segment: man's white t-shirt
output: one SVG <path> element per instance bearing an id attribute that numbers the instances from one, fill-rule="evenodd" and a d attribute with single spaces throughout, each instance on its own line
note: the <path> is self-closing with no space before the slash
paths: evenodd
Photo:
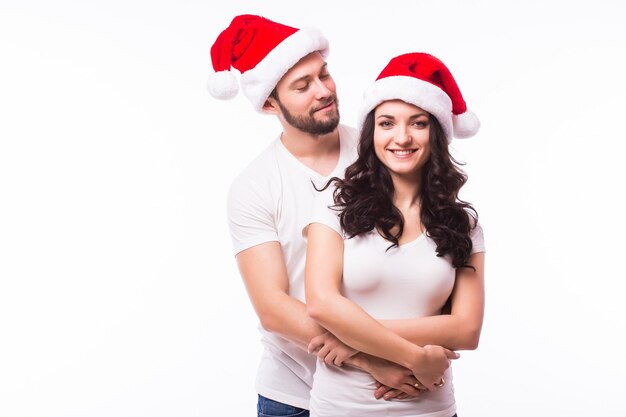
<path id="1" fill-rule="evenodd" d="M 314 199 L 319 192 L 314 189 L 312 182 L 318 187 L 322 186 L 332 177 L 343 177 L 345 168 L 356 159 L 358 136 L 355 129 L 339 124 L 340 154 L 336 168 L 329 176 L 324 177 L 303 164 L 287 150 L 278 138 L 247 167 L 234 181 L 230 189 L 228 200 L 228 219 L 235 254 L 254 246 L 275 240 L 280 243 L 289 278 L 289 294 L 304 303 L 304 275 L 306 243 L 302 234 L 303 227 L 309 222 Z M 289 341 L 260 327 L 264 348 L 257 374 L 256 387 L 259 394 L 276 401 L 307 409 L 309 405 L 310 390 L 316 362 L 316 358 Z"/>
<path id="2" fill-rule="evenodd" d="M 334 204 L 332 186 L 318 195 L 308 223 L 321 223 L 336 231 L 344 238 L 344 265 L 341 291 L 344 296 L 358 305 L 374 318 L 380 320 L 407 319 L 441 314 L 441 310 L 451 293 L 455 282 L 455 271 L 448 257 L 437 257 L 435 242 L 424 233 L 414 240 L 388 250 L 391 243 L 385 240 L 376 230 L 347 240 L 339 223 L 338 213 L 328 207 Z M 456 413 L 451 367 L 444 373 L 445 385 L 433 392 L 422 392 L 418 398 L 392 401 L 376 400 L 373 395 L 376 382 L 370 374 L 349 366 L 337 367 L 318 361 L 311 396 L 310 409 L 311 417 L 370 417 L 389 416 L 450 417 Z M 473 245 L 472 253 L 485 252 L 482 228 L 478 223 L 470 235 Z"/>

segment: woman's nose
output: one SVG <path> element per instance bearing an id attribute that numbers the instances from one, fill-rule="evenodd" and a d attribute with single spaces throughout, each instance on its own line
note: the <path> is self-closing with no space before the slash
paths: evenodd
<path id="1" fill-rule="evenodd" d="M 395 141 L 400 145 L 404 145 L 410 143 L 412 138 L 411 139 L 410 133 L 407 127 L 405 126 L 400 126 L 397 134 L 395 137 Z"/>

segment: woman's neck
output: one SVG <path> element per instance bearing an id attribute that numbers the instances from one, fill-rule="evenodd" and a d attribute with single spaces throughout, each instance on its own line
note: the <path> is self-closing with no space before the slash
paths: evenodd
<path id="1" fill-rule="evenodd" d="M 419 177 L 406 178 L 393 176 L 394 193 L 393 200 L 396 207 L 402 212 L 415 205 L 419 205 L 421 193 L 421 178 Z"/>

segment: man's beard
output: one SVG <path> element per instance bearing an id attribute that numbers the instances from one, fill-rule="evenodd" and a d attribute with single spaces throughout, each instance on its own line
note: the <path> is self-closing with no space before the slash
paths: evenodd
<path id="1" fill-rule="evenodd" d="M 290 113 L 287 108 L 285 108 L 279 100 L 277 102 L 287 123 L 299 130 L 314 135 L 323 135 L 333 132 L 337 127 L 340 121 L 338 106 L 338 101 L 335 95 L 333 95 L 323 102 L 317 107 L 309 111 L 309 116 L 297 116 Z M 336 110 L 335 115 L 324 121 L 320 121 L 316 120 L 314 115 L 316 111 L 330 104 L 331 102 L 335 102 Z"/>

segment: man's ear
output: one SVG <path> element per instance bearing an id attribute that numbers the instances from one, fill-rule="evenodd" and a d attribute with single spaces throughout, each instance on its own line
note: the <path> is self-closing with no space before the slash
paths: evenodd
<path id="1" fill-rule="evenodd" d="M 278 114 L 279 110 L 279 108 L 278 104 L 274 98 L 272 97 L 268 97 L 268 98 L 263 105 L 262 108 L 263 111 L 272 114 Z"/>

